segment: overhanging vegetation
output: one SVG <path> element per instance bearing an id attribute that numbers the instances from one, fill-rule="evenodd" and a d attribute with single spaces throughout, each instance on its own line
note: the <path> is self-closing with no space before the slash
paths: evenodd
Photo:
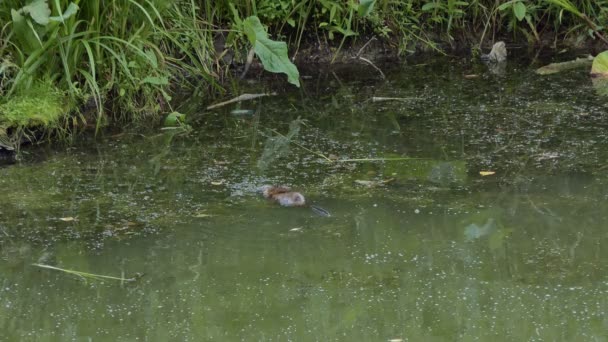
<path id="1" fill-rule="evenodd" d="M 593 40 L 605 40 L 606 30 L 600 23 L 608 22 L 608 1 L 568 0 L 503 1 L 413 0 L 398 1 L 378 0 L 325 0 L 321 1 L 263 0 L 212 1 L 180 0 L 96 0 L 84 1 L 54 0 L 33 0 L 24 5 L 23 1 L 7 0 L 0 3 L 0 22 L 5 23 L 0 32 L 0 118 L 5 131 L 14 126 L 39 126 L 54 127 L 61 114 L 52 120 L 40 119 L 41 110 L 31 110 L 36 101 L 24 100 L 42 82 L 46 82 L 64 98 L 55 100 L 63 105 L 62 114 L 71 113 L 73 121 L 94 123 L 97 128 L 108 122 L 108 112 L 113 120 L 143 121 L 170 109 L 172 85 L 184 85 L 193 80 L 214 92 L 223 91 L 220 85 L 232 61 L 243 62 L 252 46 L 258 54 L 273 42 L 263 45 L 251 38 L 252 27 L 256 26 L 258 37 L 269 39 L 259 32 L 262 26 L 250 23 L 262 23 L 274 41 L 285 41 L 293 54 L 305 43 L 337 46 L 332 53 L 339 54 L 341 48 L 364 34 L 374 35 L 391 42 L 400 55 L 413 52 L 417 46 L 427 46 L 439 51 L 442 47 L 465 43 L 475 48 L 500 36 L 508 36 L 534 44 L 541 44 L 544 36 L 577 43 Z M 288 73 L 290 83 L 298 84 L 297 74 L 285 58 L 274 71 Z"/>

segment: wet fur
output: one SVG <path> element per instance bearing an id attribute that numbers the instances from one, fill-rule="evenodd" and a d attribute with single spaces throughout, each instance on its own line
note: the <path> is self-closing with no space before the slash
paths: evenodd
<path id="1" fill-rule="evenodd" d="M 493 45 L 492 49 L 490 53 L 486 55 L 482 55 L 481 58 L 484 61 L 494 63 L 501 63 L 506 61 L 507 59 L 507 51 L 505 43 L 501 41 L 499 41 Z"/>
<path id="2" fill-rule="evenodd" d="M 261 188 L 263 196 L 268 199 L 275 201 L 283 206 L 290 207 L 294 207 L 305 206 L 306 202 L 304 197 L 301 193 L 292 191 L 290 188 L 282 186 L 272 186 L 266 185 Z"/>

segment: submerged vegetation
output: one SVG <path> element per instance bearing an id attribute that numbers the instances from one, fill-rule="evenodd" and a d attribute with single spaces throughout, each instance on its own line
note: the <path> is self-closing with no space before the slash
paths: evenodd
<path id="1" fill-rule="evenodd" d="M 297 71 L 286 54 L 298 58 L 299 49 L 310 46 L 319 51 L 328 51 L 333 61 L 350 44 L 375 36 L 389 43 L 402 56 L 424 46 L 441 52 L 447 47 L 487 45 L 500 36 L 539 45 L 566 40 L 575 45 L 594 40 L 605 41 L 606 29 L 602 24 L 608 22 L 608 1 L 567 0 L 501 1 L 408 0 L 404 1 L 370 0 L 325 0 L 321 1 L 263 0 L 209 1 L 181 0 L 93 0 L 89 1 L 47 0 L 18 1 L 6 0 L 0 5 L 0 79 L 0 130 L 5 140 L 19 141 L 24 128 L 61 126 L 73 131 L 86 126 L 98 128 L 112 121 L 160 122 L 153 119 L 162 113 L 171 111 L 172 89 L 190 85 L 212 93 L 223 92 L 222 84 L 234 62 L 243 63 L 256 52 L 267 70 L 286 73 L 290 83 L 299 84 Z M 53 104 L 61 103 L 62 111 L 42 114 L 50 107 L 44 100 L 52 98 Z M 33 101 L 23 100 L 28 96 L 37 99 Z M 15 119 L 15 111 L 20 111 L 19 119 Z M 58 120 L 67 122 L 58 126 Z"/>

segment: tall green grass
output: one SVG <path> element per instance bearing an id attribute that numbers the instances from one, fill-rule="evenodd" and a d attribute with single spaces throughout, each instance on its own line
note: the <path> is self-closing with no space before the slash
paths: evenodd
<path id="1" fill-rule="evenodd" d="M 168 107 L 171 99 L 170 84 L 185 74 L 202 77 L 210 84 L 215 84 L 210 72 L 213 60 L 209 27 L 203 27 L 196 5 L 190 1 L 146 0 L 91 0 L 83 1 L 53 0 L 35 0 L 24 6 L 22 1 L 10 0 L 0 3 L 0 22 L 6 23 L 1 32 L 0 58 L 5 72 L 0 72 L 0 94 L 9 99 L 27 91 L 38 80 L 50 80 L 60 89 L 64 90 L 74 110 L 84 103 L 93 104 L 95 118 L 83 116 L 85 120 L 93 119 L 97 125 L 104 123 L 108 112 L 116 119 L 141 120 L 153 116 Z"/>

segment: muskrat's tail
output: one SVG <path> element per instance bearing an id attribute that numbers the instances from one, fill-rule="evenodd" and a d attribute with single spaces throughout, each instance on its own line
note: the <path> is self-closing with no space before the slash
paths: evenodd
<path id="1" fill-rule="evenodd" d="M 326 210 L 320 207 L 314 205 L 310 205 L 311 210 L 315 213 L 321 216 L 326 217 L 331 217 L 331 214 Z"/>

